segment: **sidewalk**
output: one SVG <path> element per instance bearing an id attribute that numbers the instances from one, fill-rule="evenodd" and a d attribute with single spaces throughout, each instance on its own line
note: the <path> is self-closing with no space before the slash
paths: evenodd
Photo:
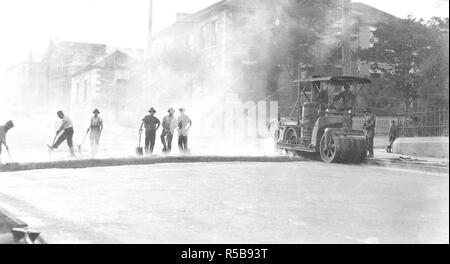
<path id="1" fill-rule="evenodd" d="M 411 169 L 431 172 L 444 173 L 449 173 L 449 159 L 441 158 L 427 157 L 411 156 L 391 153 L 387 153 L 385 149 L 375 149 L 374 152 L 375 158 L 367 160 L 367 164 L 372 165 L 387 167 L 396 167 L 406 169 Z"/>

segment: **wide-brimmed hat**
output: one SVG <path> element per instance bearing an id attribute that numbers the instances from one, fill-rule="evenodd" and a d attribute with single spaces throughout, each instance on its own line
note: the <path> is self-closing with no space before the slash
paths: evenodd
<path id="1" fill-rule="evenodd" d="M 9 128 L 14 128 L 14 124 L 13 121 L 9 120 L 11 121 L 9 121 L 4 125 Z"/>
<path id="2" fill-rule="evenodd" d="M 96 108 L 93 112 L 95 115 L 95 113 L 100 114 L 100 111 L 97 109 Z"/>
<path id="3" fill-rule="evenodd" d="M 149 111 L 149 113 L 156 113 L 157 112 L 152 106 Z"/>
<path id="4" fill-rule="evenodd" d="M 174 114 L 175 112 L 176 111 L 172 108 L 171 107 L 168 111 L 169 113 Z"/>
<path id="5" fill-rule="evenodd" d="M 366 108 L 363 112 L 364 113 L 372 113 L 372 110 L 370 108 Z"/>

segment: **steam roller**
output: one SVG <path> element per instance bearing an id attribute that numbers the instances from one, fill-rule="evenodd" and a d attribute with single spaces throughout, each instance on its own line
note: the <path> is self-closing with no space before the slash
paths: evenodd
<path id="1" fill-rule="evenodd" d="M 335 99 L 330 106 L 328 99 L 328 95 L 334 93 L 336 99 L 336 94 L 342 93 L 341 89 L 345 87 L 354 86 L 355 90 L 354 94 L 359 94 L 357 89 L 358 85 L 370 84 L 370 80 L 358 77 L 342 76 L 337 77 L 314 77 L 310 79 L 295 81 L 300 84 L 296 106 L 293 110 L 289 118 L 283 118 L 279 115 L 278 124 L 278 129 L 275 134 L 276 148 L 284 151 L 288 153 L 313 153 L 318 155 L 323 162 L 332 163 L 359 164 L 365 161 L 367 154 L 367 145 L 366 138 L 362 130 L 353 128 L 354 106 L 345 105 L 334 107 Z M 297 117 L 293 119 L 292 115 L 297 111 Z M 306 100 L 302 99 L 303 94 Z"/>

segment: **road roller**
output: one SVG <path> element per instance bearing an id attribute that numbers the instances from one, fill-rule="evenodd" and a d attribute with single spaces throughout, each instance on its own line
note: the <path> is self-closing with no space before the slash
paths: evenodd
<path id="1" fill-rule="evenodd" d="M 301 155 L 305 153 L 313 153 L 323 161 L 329 163 L 359 164 L 365 161 L 367 154 L 367 147 L 366 138 L 362 130 L 353 128 L 353 120 L 356 97 L 366 84 L 372 83 L 369 79 L 347 76 L 326 77 L 314 76 L 313 78 L 293 81 L 298 85 L 298 92 L 297 101 L 289 117 L 285 118 L 279 115 L 278 122 L 278 128 L 275 134 L 276 149 L 286 153 Z"/>

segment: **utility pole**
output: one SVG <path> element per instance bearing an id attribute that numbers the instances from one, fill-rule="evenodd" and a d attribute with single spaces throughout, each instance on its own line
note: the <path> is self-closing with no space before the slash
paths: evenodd
<path id="1" fill-rule="evenodd" d="M 352 74 L 352 65 L 351 60 L 352 62 L 351 51 L 351 16 L 350 18 L 351 10 L 351 0 L 343 0 L 343 16 L 342 39 L 342 55 L 343 75 L 346 76 L 351 76 Z"/>
<path id="2" fill-rule="evenodd" d="M 146 58 L 148 59 L 150 57 L 152 48 L 153 27 L 153 0 L 149 0 L 149 11 L 148 26 L 148 30 L 147 43 Z"/>

